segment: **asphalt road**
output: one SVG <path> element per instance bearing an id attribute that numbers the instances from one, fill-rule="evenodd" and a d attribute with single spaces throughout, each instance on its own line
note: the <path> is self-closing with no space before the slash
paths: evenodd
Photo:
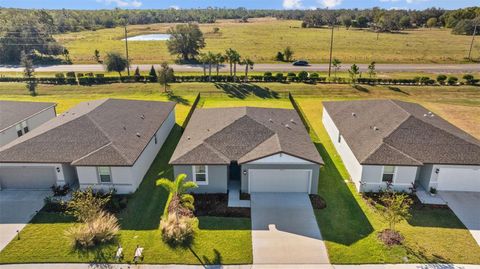
<path id="1" fill-rule="evenodd" d="M 480 72 L 480 64 L 475 64 L 377 64 L 376 67 L 377 72 L 417 72 L 440 73 L 463 73 Z M 288 64 L 255 64 L 253 71 L 261 72 L 272 71 L 270 72 L 308 71 L 328 71 L 328 64 L 313 64 L 309 66 L 303 66 L 299 67 Z M 41 66 L 36 67 L 36 72 L 66 72 L 70 71 L 79 72 L 99 72 L 104 71 L 103 66 L 98 64 L 92 64 L 76 65 L 63 65 Z M 202 65 L 182 65 L 172 64 L 171 67 L 178 72 L 203 72 Z M 8 66 L 0 65 L 0 72 L 22 72 L 23 68 L 19 66 Z M 131 73 L 138 66 L 142 71 L 146 71 L 150 70 L 151 65 L 131 65 Z M 367 64 L 359 64 L 360 71 L 367 71 Z M 350 64 L 343 64 L 340 70 L 345 71 L 352 65 Z M 223 65 L 219 71 L 229 71 L 229 65 Z M 236 68 L 238 73 L 243 73 L 244 67 L 241 66 Z M 160 67 L 156 63 L 155 68 Z M 215 72 L 214 67 L 212 72 Z"/>

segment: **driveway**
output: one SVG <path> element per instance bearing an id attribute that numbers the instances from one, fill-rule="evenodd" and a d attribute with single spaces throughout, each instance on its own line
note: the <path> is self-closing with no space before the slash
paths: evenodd
<path id="1" fill-rule="evenodd" d="M 480 193 L 474 192 L 439 192 L 440 196 L 446 201 L 448 205 L 457 216 L 468 229 L 478 244 L 480 246 Z"/>
<path id="2" fill-rule="evenodd" d="M 49 195 L 52 191 L 30 191 L 4 190 L 0 192 L 0 251 L 16 236 L 17 232 L 23 229 L 25 225 L 29 222 L 39 209 L 40 210 L 44 204 L 44 198 Z"/>
<path id="3" fill-rule="evenodd" d="M 311 203 L 307 194 L 297 193 L 252 193 L 251 198 L 253 261 L 254 264 L 328 264 L 329 262 L 327 251 L 318 226 L 316 220 Z"/>

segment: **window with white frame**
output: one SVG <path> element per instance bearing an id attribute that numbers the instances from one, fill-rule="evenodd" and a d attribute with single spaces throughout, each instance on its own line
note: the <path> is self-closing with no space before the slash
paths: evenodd
<path id="1" fill-rule="evenodd" d="M 208 183 L 208 167 L 204 165 L 194 165 L 193 168 L 193 181 L 197 183 L 199 185 L 207 185 Z"/>
<path id="2" fill-rule="evenodd" d="M 393 182 L 395 173 L 395 166 L 384 166 L 383 169 L 382 181 L 385 182 Z"/>
<path id="3" fill-rule="evenodd" d="M 112 181 L 111 175 L 111 171 L 110 167 L 98 167 L 97 170 L 100 183 L 111 183 Z"/>
<path id="4" fill-rule="evenodd" d="M 22 122 L 17 124 L 16 127 L 17 136 L 19 137 L 23 135 L 29 131 L 29 129 L 26 121 L 24 121 Z"/>

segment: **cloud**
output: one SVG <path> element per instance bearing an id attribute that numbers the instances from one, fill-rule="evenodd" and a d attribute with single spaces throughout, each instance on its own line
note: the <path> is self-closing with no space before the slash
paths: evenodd
<path id="1" fill-rule="evenodd" d="M 328 8 L 333 8 L 341 4 L 343 0 L 320 0 L 319 2 L 323 7 Z"/>
<path id="2" fill-rule="evenodd" d="M 286 9 L 301 9 L 305 8 L 303 6 L 302 0 L 283 0 L 283 8 Z"/>
<path id="3" fill-rule="evenodd" d="M 123 8 L 132 7 L 137 8 L 141 6 L 142 6 L 143 3 L 141 1 L 137 0 L 97 0 L 97 2 L 102 3 L 106 3 L 104 4 L 109 5 L 113 4 L 117 6 L 118 7 Z"/>
<path id="4" fill-rule="evenodd" d="M 407 0 L 405 1 L 409 4 L 416 3 L 424 2 L 428 2 L 431 0 Z"/>
<path id="5" fill-rule="evenodd" d="M 177 10 L 180 10 L 180 7 L 177 5 L 172 5 L 170 6 L 169 7 L 169 8 Z"/>

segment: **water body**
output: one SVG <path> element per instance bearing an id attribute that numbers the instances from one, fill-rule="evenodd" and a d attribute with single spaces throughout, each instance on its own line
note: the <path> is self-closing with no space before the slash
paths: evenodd
<path id="1" fill-rule="evenodd" d="M 164 41 L 169 39 L 171 35 L 169 34 L 146 34 L 144 35 L 140 35 L 136 36 L 128 37 L 128 41 Z M 126 39 L 121 39 L 124 40 Z"/>

